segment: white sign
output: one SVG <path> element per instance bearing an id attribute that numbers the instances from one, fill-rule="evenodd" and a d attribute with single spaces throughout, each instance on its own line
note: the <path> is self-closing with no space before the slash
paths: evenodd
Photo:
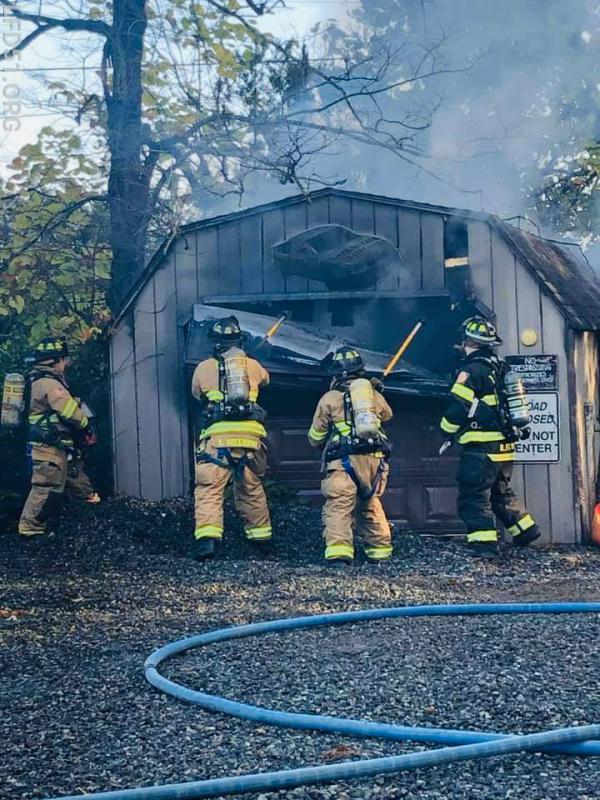
<path id="1" fill-rule="evenodd" d="M 531 433 L 530 438 L 524 441 L 519 441 L 516 445 L 516 461 L 523 463 L 555 463 L 560 461 L 559 409 L 558 392 L 546 392 L 544 393 L 528 393 Z"/>

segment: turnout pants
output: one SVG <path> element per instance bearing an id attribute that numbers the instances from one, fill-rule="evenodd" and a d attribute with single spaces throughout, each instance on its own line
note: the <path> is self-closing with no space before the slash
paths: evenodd
<path id="1" fill-rule="evenodd" d="M 493 461 L 486 450 L 466 447 L 462 450 L 457 480 L 459 488 L 458 505 L 458 514 L 467 527 L 467 539 L 468 543 L 489 542 L 497 542 L 499 537 L 496 522 L 497 517 L 514 539 L 536 525 L 534 519 L 520 504 L 511 486 L 511 480 L 513 469 L 513 461 Z M 497 447 L 492 449 L 491 456 L 496 455 Z"/>
<path id="2" fill-rule="evenodd" d="M 236 509 L 243 519 L 247 539 L 253 541 L 263 541 L 271 539 L 272 533 L 271 523 L 265 491 L 261 480 L 266 472 L 267 462 L 266 449 L 263 445 L 257 450 L 216 447 L 209 441 L 198 455 L 195 470 L 195 538 L 222 539 L 224 523 L 223 506 L 225 490 L 233 478 L 233 496 Z"/>
<path id="3" fill-rule="evenodd" d="M 95 503 L 99 500 L 84 469 L 81 454 L 75 453 L 71 459 L 67 459 L 67 453 L 59 448 L 33 445 L 32 450 L 32 465 L 31 488 L 23 509 L 19 523 L 19 533 L 26 535 L 41 534 L 45 532 L 47 519 L 60 503 L 62 497 L 66 494 L 68 498 L 77 502 Z"/>
<path id="4" fill-rule="evenodd" d="M 366 556 L 373 560 L 384 560 L 391 557 L 392 551 L 391 530 L 380 500 L 385 491 L 389 473 L 389 466 L 378 457 L 371 455 L 356 455 L 349 458 L 356 477 L 364 490 L 369 490 L 377 480 L 377 486 L 372 496 L 367 499 L 362 499 L 355 482 L 339 460 L 330 462 L 321 485 L 322 493 L 325 499 L 323 510 L 323 517 L 325 548 L 325 559 L 346 558 L 354 558 L 353 529 L 361 539 Z"/>

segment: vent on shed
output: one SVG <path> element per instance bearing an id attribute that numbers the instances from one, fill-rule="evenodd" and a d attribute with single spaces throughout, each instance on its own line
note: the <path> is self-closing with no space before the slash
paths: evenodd
<path id="1" fill-rule="evenodd" d="M 456 309 L 473 298 L 473 288 L 471 278 L 469 262 L 469 249 L 468 230 L 466 222 L 462 219 L 454 217 L 445 218 L 444 231 L 444 253 L 445 283 L 451 297 L 451 308 Z"/>
<path id="2" fill-rule="evenodd" d="M 469 263 L 468 229 L 464 220 L 452 218 L 445 219 L 444 232 L 444 265 L 446 269 L 451 269 L 461 267 L 468 267 Z"/>

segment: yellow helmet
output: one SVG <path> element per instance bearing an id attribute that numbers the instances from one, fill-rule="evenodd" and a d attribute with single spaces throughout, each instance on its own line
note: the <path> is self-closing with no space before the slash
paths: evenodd
<path id="1" fill-rule="evenodd" d="M 215 321 L 210 329 L 209 334 L 210 338 L 222 343 L 234 343 L 241 340 L 242 333 L 238 319 L 234 315 L 219 319 Z"/>
<path id="2" fill-rule="evenodd" d="M 35 363 L 46 362 L 54 362 L 69 356 L 69 350 L 65 337 L 44 337 L 35 348 L 33 354 L 33 358 Z"/>
<path id="3" fill-rule="evenodd" d="M 498 335 L 495 325 L 481 316 L 477 316 L 466 319 L 462 326 L 462 332 L 463 338 L 466 342 L 477 345 L 494 347 L 502 344 L 503 340 Z"/>
<path id="4" fill-rule="evenodd" d="M 330 374 L 343 377 L 360 371 L 364 369 L 364 362 L 359 352 L 354 348 L 345 344 L 330 354 L 328 367 Z"/>

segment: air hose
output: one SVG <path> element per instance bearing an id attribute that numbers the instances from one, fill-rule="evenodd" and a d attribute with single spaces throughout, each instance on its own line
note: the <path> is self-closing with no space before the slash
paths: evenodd
<path id="1" fill-rule="evenodd" d="M 278 790 L 306 785 L 362 778 L 437 765 L 526 751 L 594 756 L 600 755 L 600 724 L 567 728 L 526 735 L 513 735 L 435 728 L 412 727 L 327 716 L 276 711 L 233 701 L 187 688 L 161 676 L 157 669 L 162 662 L 188 650 L 220 642 L 262 634 L 403 617 L 523 614 L 600 614 L 600 603 L 521 603 L 414 606 L 376 609 L 284 619 L 223 629 L 176 641 L 153 652 L 145 662 L 145 677 L 155 687 L 179 699 L 196 704 L 207 710 L 226 714 L 255 722 L 281 727 L 401 741 L 425 742 L 449 745 L 443 748 L 395 756 L 265 773 L 258 773 L 200 781 L 104 792 L 85 795 L 100 800 L 179 800 Z M 81 800 L 82 794 L 61 799 Z"/>

